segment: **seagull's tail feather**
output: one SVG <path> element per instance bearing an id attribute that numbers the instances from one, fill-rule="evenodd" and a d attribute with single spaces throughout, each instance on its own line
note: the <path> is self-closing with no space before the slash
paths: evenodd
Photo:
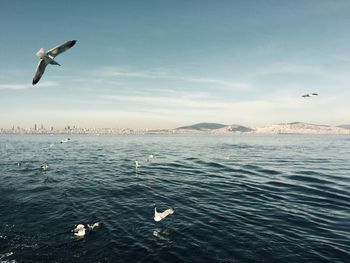
<path id="1" fill-rule="evenodd" d="M 61 66 L 59 63 L 52 59 L 50 62 L 50 64 L 55 65 Z"/>

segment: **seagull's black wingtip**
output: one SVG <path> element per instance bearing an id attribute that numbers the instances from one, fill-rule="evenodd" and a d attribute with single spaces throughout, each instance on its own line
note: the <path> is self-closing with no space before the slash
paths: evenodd
<path id="1" fill-rule="evenodd" d="M 77 40 L 72 40 L 71 42 L 71 46 L 74 46 L 76 44 Z"/>

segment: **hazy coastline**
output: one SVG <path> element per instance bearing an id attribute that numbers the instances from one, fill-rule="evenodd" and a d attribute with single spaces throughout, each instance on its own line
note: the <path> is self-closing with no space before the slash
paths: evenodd
<path id="1" fill-rule="evenodd" d="M 226 135 L 249 134 L 295 134 L 338 135 L 350 135 L 350 129 L 337 126 L 322 125 L 299 122 L 293 122 L 291 123 L 284 123 L 269 125 L 261 127 L 248 127 L 235 124 L 231 125 L 227 125 L 215 123 L 199 123 L 189 126 L 185 126 L 172 129 L 143 129 L 121 128 L 83 128 L 74 126 L 72 127 L 68 126 L 62 129 L 46 129 L 42 126 L 39 128 L 27 128 L 13 127 L 9 129 L 0 128 L 0 134 L 97 134 L 95 135 L 104 134 L 137 134 L 141 135 L 152 134 L 199 134 Z"/>

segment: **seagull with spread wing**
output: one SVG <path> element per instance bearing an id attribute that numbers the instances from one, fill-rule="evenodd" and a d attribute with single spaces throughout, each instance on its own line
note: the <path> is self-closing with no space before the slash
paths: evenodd
<path id="1" fill-rule="evenodd" d="M 172 208 L 166 209 L 165 211 L 161 212 L 157 212 L 156 207 L 154 210 L 154 220 L 157 222 L 161 221 L 161 220 L 170 215 L 174 213 L 174 209 Z"/>
<path id="2" fill-rule="evenodd" d="M 303 98 L 317 96 L 319 95 L 316 93 L 309 93 L 302 95 Z"/>
<path id="3" fill-rule="evenodd" d="M 60 64 L 54 60 L 55 57 L 60 54 L 72 47 L 76 44 L 76 40 L 72 40 L 64 43 L 49 50 L 49 51 L 45 52 L 45 51 L 42 47 L 36 54 L 36 56 L 40 58 L 40 60 L 35 73 L 32 83 L 33 85 L 37 84 L 44 73 L 45 69 L 48 64 L 56 65 L 60 66 Z"/>

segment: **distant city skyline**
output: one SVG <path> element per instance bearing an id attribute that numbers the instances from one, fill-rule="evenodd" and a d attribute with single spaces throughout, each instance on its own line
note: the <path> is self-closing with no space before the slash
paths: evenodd
<path id="1" fill-rule="evenodd" d="M 65 1 L 60 2 L 5 0 L 1 2 L 0 17 L 0 56 L 0 128 L 30 127 L 34 124 L 60 128 L 73 124 L 79 127 L 91 127 L 169 129 L 201 122 L 214 122 L 228 124 L 239 124 L 252 127 L 297 121 L 317 124 L 338 125 L 350 123 L 350 78 L 348 73 L 350 66 L 350 38 L 348 31 L 350 24 L 350 1 L 311 0 L 307 1 L 166 1 L 103 1 L 99 2 Z M 65 41 L 77 39 L 77 44 L 71 49 L 56 58 L 62 67 L 49 65 L 43 77 L 35 88 L 30 84 L 39 59 L 34 54 L 41 48 L 47 50 Z M 311 98 L 302 98 L 303 93 L 317 92 L 320 96 Z"/>

